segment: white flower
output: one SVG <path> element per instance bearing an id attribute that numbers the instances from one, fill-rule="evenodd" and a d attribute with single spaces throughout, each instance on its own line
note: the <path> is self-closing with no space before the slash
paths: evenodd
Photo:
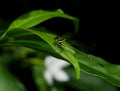
<path id="1" fill-rule="evenodd" d="M 45 59 L 45 63 L 46 69 L 44 73 L 44 76 L 48 84 L 49 85 L 53 85 L 53 79 L 58 80 L 56 81 L 64 82 L 69 80 L 69 76 L 67 74 L 63 69 L 63 68 L 68 66 L 71 65 L 67 62 L 61 59 L 56 58 L 51 56 L 46 56 Z"/>

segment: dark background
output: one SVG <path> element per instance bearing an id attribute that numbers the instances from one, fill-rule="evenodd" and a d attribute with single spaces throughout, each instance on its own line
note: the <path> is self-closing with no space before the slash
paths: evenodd
<path id="1" fill-rule="evenodd" d="M 5 0 L 4 1 L 0 1 L 0 17 L 7 20 L 13 20 L 19 16 L 29 11 L 35 10 L 35 9 L 54 10 L 61 8 L 64 12 L 76 17 L 79 18 L 80 22 L 79 28 L 79 32 L 75 35 L 75 39 L 81 43 L 90 47 L 94 45 L 90 51 L 92 53 L 97 56 L 99 56 L 105 59 L 110 62 L 115 64 L 119 64 L 119 31 L 120 29 L 118 23 L 119 25 L 119 11 L 118 2 L 116 1 L 106 1 L 108 0 L 101 1 L 98 0 L 96 1 L 75 0 L 7 0 L 9 1 Z M 63 30 L 62 33 L 67 32 L 65 31 L 68 30 L 73 31 L 73 27 L 72 27 L 68 25 L 69 27 L 62 25 L 62 29 L 66 29 L 66 30 Z M 62 20 L 61 21 L 57 20 L 60 21 L 56 24 L 54 25 L 59 27 L 59 26 Z M 56 28 L 52 30 L 55 30 L 56 32 L 60 32 L 59 29 Z M 70 23 L 65 23 L 68 24 Z"/>

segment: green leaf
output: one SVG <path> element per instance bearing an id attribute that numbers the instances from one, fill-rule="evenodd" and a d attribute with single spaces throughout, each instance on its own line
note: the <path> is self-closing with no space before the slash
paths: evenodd
<path id="1" fill-rule="evenodd" d="M 68 83 L 68 87 L 72 88 L 71 87 L 76 89 L 73 91 L 118 91 L 117 87 L 114 86 L 110 84 L 103 79 L 95 76 L 90 75 L 82 71 L 81 74 L 81 79 L 80 80 L 76 80 L 74 77 L 74 73 L 73 68 L 72 70 L 69 66 L 69 68 L 66 68 L 66 70 L 70 77 L 71 78 L 69 82 Z M 92 85 L 91 83 L 92 81 Z M 64 85 L 63 83 L 62 85 Z"/>
<path id="2" fill-rule="evenodd" d="M 28 31 L 40 37 L 47 42 L 45 43 L 37 40 L 31 40 L 33 41 L 28 40 L 24 41 L 26 40 L 21 41 L 23 40 L 19 40 L 12 42 L 13 41 L 7 43 L 10 44 L 8 43 L 13 44 L 11 43 L 15 44 L 15 43 L 17 44 L 32 48 L 38 48 L 36 49 L 40 51 L 42 50 L 50 52 L 51 55 L 55 54 L 55 51 L 59 53 L 53 56 L 56 56 L 60 54 L 62 56 L 66 59 L 70 61 L 71 61 L 72 64 L 74 64 L 74 67 L 78 65 L 77 63 L 79 61 L 80 66 L 82 71 L 83 71 L 89 74 L 96 76 L 101 77 L 109 82 L 114 85 L 118 87 L 120 87 L 120 65 L 114 65 L 107 62 L 106 61 L 106 60 L 100 58 L 92 55 L 86 54 L 72 47 L 68 44 L 66 43 L 61 45 L 57 45 L 55 44 L 56 42 L 54 38 L 57 36 L 48 32 L 41 32 L 43 31 L 42 29 L 39 31 L 32 30 L 28 29 L 19 29 L 22 31 Z M 77 70 L 76 72 L 80 69 L 75 68 Z M 72 55 L 73 58 L 69 57 Z M 75 59 L 76 62 L 73 62 L 74 60 Z M 48 43 L 49 45 L 45 44 Z M 52 50 L 56 50 L 54 51 Z"/>
<path id="3" fill-rule="evenodd" d="M 79 20 L 76 18 L 66 14 L 60 9 L 54 11 L 50 11 L 38 10 L 32 11 L 21 16 L 15 20 L 13 22 L 9 27 L 7 31 L 1 36 L 1 40 L 6 34 L 6 33 L 12 29 L 17 28 L 30 28 L 38 24 L 47 20 L 55 17 L 59 17 L 67 19 L 72 20 L 75 26 L 75 31 L 77 31 L 79 26 L 78 23 L 79 25 Z"/>
<path id="4" fill-rule="evenodd" d="M 80 63 L 81 70 L 93 75 L 98 76 L 103 78 L 112 84 L 116 86 L 120 87 L 120 65 L 114 65 L 109 63 L 102 59 L 98 57 L 96 57 L 92 55 L 85 54 L 80 51 L 77 50 L 72 47 L 67 43 L 62 40 L 60 43 L 60 41 L 55 39 L 56 37 L 57 36 L 53 34 L 48 32 L 43 32 L 41 28 L 40 31 L 38 31 L 30 29 L 23 29 L 25 28 L 29 28 L 34 26 L 44 21 L 54 17 L 61 17 L 72 20 L 77 21 L 78 24 L 78 20 L 76 18 L 69 16 L 65 14 L 60 10 L 54 11 L 54 12 L 38 10 L 39 11 L 34 11 L 26 14 L 20 17 L 13 22 L 8 29 L 2 36 L 1 39 L 4 38 L 7 33 L 13 31 L 19 31 L 17 30 L 24 31 L 28 31 L 38 36 L 48 43 L 51 47 L 54 50 L 60 55 L 64 58 L 68 60 L 68 61 L 72 63 L 75 69 L 77 78 L 79 78 L 80 74 L 80 70 L 79 66 Z M 22 44 L 21 44 L 17 42 L 15 42 L 21 45 L 24 45 Z M 36 44 L 38 46 L 37 44 L 33 42 L 33 43 L 30 44 Z M 29 42 L 26 46 L 28 46 Z M 25 43 L 25 41 L 22 42 Z M 19 29 L 14 29 L 17 28 Z M 78 63 L 79 61 L 79 64 Z"/>
<path id="5" fill-rule="evenodd" d="M 42 31 L 46 29 L 42 28 L 44 29 L 41 28 L 41 31 L 38 31 L 30 29 L 23 29 L 17 28 L 19 29 L 14 29 L 11 31 L 20 31 L 18 30 L 23 31 L 27 31 L 32 33 L 38 36 L 49 44 L 56 52 L 64 58 L 67 59 L 71 64 L 72 62 L 73 67 L 74 66 L 76 73 L 77 78 L 81 77 L 80 76 L 80 69 L 78 61 L 74 56 L 75 52 L 74 51 L 71 47 L 69 47 L 67 43 L 63 46 L 66 48 L 61 49 L 61 47 L 57 47 L 59 46 L 55 44 L 56 42 L 54 38 L 57 36 L 51 33 L 46 32 Z M 68 51 L 68 48 L 70 50 L 71 48 L 72 51 Z"/>
<path id="6" fill-rule="evenodd" d="M 25 89 L 23 88 L 21 83 L 12 75 L 7 71 L 7 69 L 0 64 L 0 91 L 25 91 Z"/>
<path id="7" fill-rule="evenodd" d="M 56 40 L 54 39 L 56 36 L 56 35 L 46 32 L 41 31 L 37 31 L 29 29 L 24 29 L 31 32 L 38 36 L 47 42 L 56 52 L 64 58 L 67 59 L 71 64 L 72 62 L 73 67 L 74 66 L 76 73 L 77 78 L 79 79 L 80 75 L 80 69 L 78 61 L 74 56 L 75 53 L 73 49 L 72 48 L 71 46 L 70 48 L 66 42 L 63 49 L 62 50 L 60 46 L 59 48 L 57 44 L 56 46 Z M 70 49 L 73 51 L 71 52 L 67 50 L 68 48 L 68 46 L 70 51 Z"/>
<path id="8" fill-rule="evenodd" d="M 82 70 L 86 72 L 87 72 L 87 73 L 92 75 L 101 77 L 109 82 L 114 85 L 118 87 L 120 87 L 120 65 L 116 65 L 108 63 L 109 62 L 105 62 L 107 61 L 103 59 L 92 55 L 86 54 L 81 53 L 80 51 L 76 51 L 76 54 L 75 55 L 79 62 Z M 102 63 L 102 67 L 101 65 Z"/>
<path id="9" fill-rule="evenodd" d="M 55 52 L 50 45 L 43 41 L 39 40 L 40 41 L 36 40 L 27 40 L 23 39 L 25 40 L 14 40 L 8 41 L 0 45 L 1 46 L 14 46 L 12 45 L 18 46 L 22 46 L 26 47 L 31 48 L 38 51 L 44 52 L 44 53 L 49 55 L 50 54 L 55 55 L 53 56 L 57 56 L 59 55 L 55 53 Z"/>

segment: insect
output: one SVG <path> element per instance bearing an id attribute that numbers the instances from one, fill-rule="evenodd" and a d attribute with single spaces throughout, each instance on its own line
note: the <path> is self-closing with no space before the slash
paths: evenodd
<path id="1" fill-rule="evenodd" d="M 63 38 L 56 36 L 54 39 L 57 44 L 60 45 L 64 45 L 62 44 L 66 43 L 66 40 Z"/>
<path id="2" fill-rule="evenodd" d="M 67 44 L 66 41 L 67 40 L 58 36 L 57 35 L 54 39 L 55 41 L 55 45 L 56 45 L 63 50 L 64 48 L 65 50 L 64 44 Z M 88 55 L 83 52 L 76 49 L 72 47 L 72 49 L 68 48 L 72 46 L 68 45 L 70 46 L 65 48 L 68 50 L 70 50 L 68 51 L 74 53 L 73 50 L 75 51 L 75 50 L 81 54 L 87 57 L 91 60 L 95 62 L 102 67 L 103 67 L 103 65 L 95 60 L 92 56 Z"/>
<path id="3" fill-rule="evenodd" d="M 72 46 L 69 45 L 66 41 L 66 39 L 62 38 L 57 36 L 57 37 L 54 38 L 55 42 L 55 46 L 56 44 L 58 48 L 60 48 L 61 53 L 62 51 L 63 50 L 74 55 L 75 53 L 75 51 Z"/>

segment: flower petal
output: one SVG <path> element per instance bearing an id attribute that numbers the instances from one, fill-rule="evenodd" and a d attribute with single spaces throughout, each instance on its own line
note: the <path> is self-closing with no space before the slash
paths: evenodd
<path id="1" fill-rule="evenodd" d="M 45 66 L 48 68 L 52 67 L 60 69 L 59 68 L 61 69 L 62 68 L 70 65 L 70 63 L 68 63 L 68 62 L 61 59 L 56 58 L 51 56 L 46 56 L 45 61 Z"/>
<path id="2" fill-rule="evenodd" d="M 54 75 L 55 80 L 62 82 L 64 82 L 69 81 L 69 77 L 65 71 L 63 70 L 57 70 L 55 71 L 53 77 Z"/>
<path id="3" fill-rule="evenodd" d="M 46 56 L 45 58 L 45 62 L 46 70 L 44 74 L 46 80 L 49 85 L 53 85 L 53 78 L 58 81 L 63 82 L 68 81 L 69 80 L 69 76 L 67 74 L 62 68 L 63 68 L 70 65 L 71 64 L 61 59 L 56 58 L 51 56 Z"/>
<path id="4" fill-rule="evenodd" d="M 44 76 L 48 84 L 49 85 L 53 85 L 53 77 L 51 71 L 47 70 L 44 72 Z"/>

